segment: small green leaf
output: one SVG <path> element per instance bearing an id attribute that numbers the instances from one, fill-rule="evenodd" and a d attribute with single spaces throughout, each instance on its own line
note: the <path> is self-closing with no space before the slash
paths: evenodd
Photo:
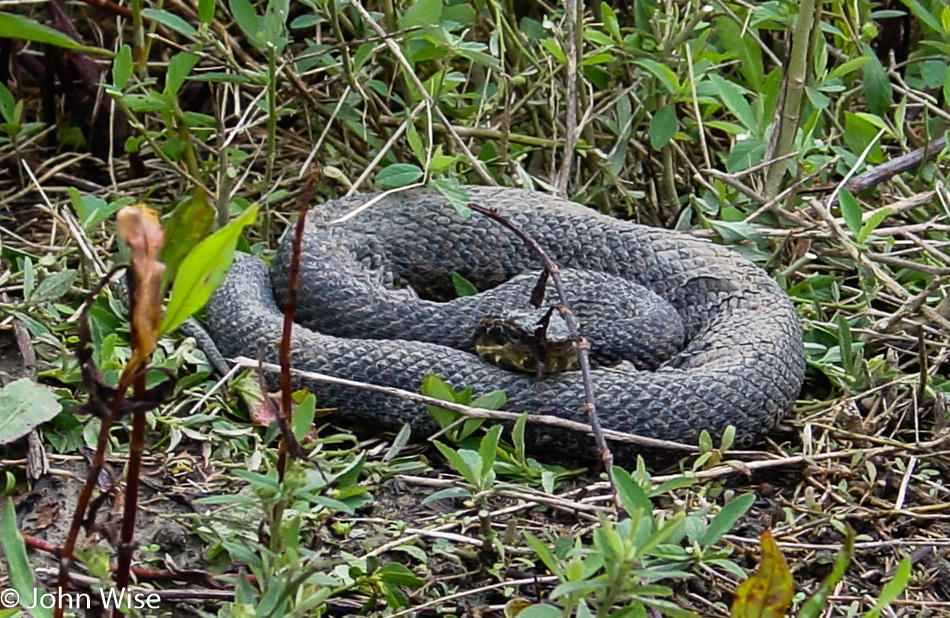
<path id="1" fill-rule="evenodd" d="M 159 23 L 180 34 L 187 36 L 197 36 L 197 30 L 181 17 L 165 10 L 147 8 L 142 10 L 142 15 L 147 18 L 155 22 Z"/>
<path id="2" fill-rule="evenodd" d="M 864 45 L 864 54 L 871 59 L 864 66 L 864 88 L 868 107 L 874 114 L 884 117 L 893 103 L 893 89 L 888 76 L 883 66 L 869 46 Z"/>
<path id="3" fill-rule="evenodd" d="M 184 52 L 181 52 L 172 57 L 168 64 L 165 83 L 164 94 L 171 97 L 175 96 L 199 59 L 196 55 Z"/>
<path id="4" fill-rule="evenodd" d="M 303 440 L 312 428 L 315 414 L 316 402 L 316 398 L 313 394 L 307 393 L 301 401 L 294 407 L 293 422 L 293 431 L 295 438 L 299 441 Z"/>
<path id="5" fill-rule="evenodd" d="M 206 25 L 206 26 L 211 24 L 214 18 L 216 4 L 216 0 L 199 0 L 198 4 L 199 18 L 202 24 Z"/>
<path id="6" fill-rule="evenodd" d="M 7 444 L 25 435 L 43 423 L 53 418 L 62 411 L 62 407 L 51 390 L 35 383 L 28 378 L 21 378 L 0 389 L 0 444 Z"/>
<path id="7" fill-rule="evenodd" d="M 884 207 L 876 211 L 865 221 L 857 235 L 857 241 L 864 244 L 868 238 L 890 213 L 890 207 Z"/>
<path id="8" fill-rule="evenodd" d="M 208 236 L 213 226 L 217 213 L 204 190 L 199 187 L 195 189 L 193 195 L 175 208 L 165 225 L 165 242 L 159 254 L 159 258 L 166 266 L 165 281 L 174 281 L 182 262 L 192 249 Z"/>
<path id="9" fill-rule="evenodd" d="M 635 512 L 640 511 L 647 514 L 652 513 L 652 504 L 643 489 L 634 481 L 629 472 L 622 468 L 615 466 L 612 470 L 612 477 L 622 504 L 627 513 L 631 518 L 635 517 Z"/>
<path id="10" fill-rule="evenodd" d="M 502 390 L 493 390 L 480 396 L 470 403 L 471 407 L 493 410 L 498 410 L 503 407 L 507 400 L 506 393 Z"/>
<path id="11" fill-rule="evenodd" d="M 113 85 L 120 90 L 124 89 L 128 82 L 131 76 L 133 67 L 131 49 L 129 45 L 125 44 L 119 51 L 114 60 L 112 69 L 113 79 Z"/>
<path id="12" fill-rule="evenodd" d="M 652 118 L 649 125 L 649 131 L 652 147 L 657 150 L 663 148 L 673 137 L 677 130 L 677 119 L 674 105 L 667 105 L 659 110 Z"/>
<path id="13" fill-rule="evenodd" d="M 477 487 L 479 480 L 476 469 L 472 467 L 468 461 L 456 450 L 438 441 L 434 441 L 435 445 L 456 472 L 457 472 L 470 484 Z"/>
<path id="14" fill-rule="evenodd" d="M 479 447 L 479 453 L 482 465 L 479 471 L 481 479 L 486 479 L 491 472 L 496 458 L 498 445 L 502 429 L 502 425 L 496 425 L 490 428 L 483 438 Z"/>
<path id="15" fill-rule="evenodd" d="M 860 231 L 862 224 L 862 210 L 860 205 L 854 196 L 846 189 L 842 189 L 839 193 L 839 206 L 843 217 L 849 229 L 853 234 L 857 235 Z"/>
<path id="16" fill-rule="evenodd" d="M 477 288 L 465 278 L 457 273 L 452 272 L 452 278 L 456 294 L 460 297 L 474 296 L 478 294 Z"/>
<path id="17" fill-rule="evenodd" d="M 396 188 L 406 186 L 419 180 L 424 174 L 423 170 L 414 164 L 400 163 L 396 163 L 388 166 L 379 172 L 376 177 L 376 184 L 385 188 Z"/>
<path id="18" fill-rule="evenodd" d="M 243 228 L 253 222 L 257 214 L 258 206 L 254 205 L 219 231 L 200 242 L 183 260 L 173 284 L 170 301 L 160 328 L 160 334 L 164 334 L 175 329 L 204 305 L 224 278 L 233 260 L 234 249 Z"/>

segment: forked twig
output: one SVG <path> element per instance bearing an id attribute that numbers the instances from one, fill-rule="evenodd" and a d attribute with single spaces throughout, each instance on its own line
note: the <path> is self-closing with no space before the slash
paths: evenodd
<path id="1" fill-rule="evenodd" d="M 591 345 L 588 340 L 580 335 L 566 293 L 560 273 L 560 268 L 550 257 L 536 240 L 532 238 L 497 210 L 472 203 L 467 203 L 472 210 L 488 217 L 511 231 L 520 238 L 542 263 L 546 272 L 553 282 L 559 297 L 559 310 L 572 336 L 577 343 L 584 388 L 584 401 L 583 408 L 588 420 L 603 465 L 608 472 L 613 467 L 613 457 L 605 438 L 596 413 L 596 403 L 592 380 L 589 354 Z"/>

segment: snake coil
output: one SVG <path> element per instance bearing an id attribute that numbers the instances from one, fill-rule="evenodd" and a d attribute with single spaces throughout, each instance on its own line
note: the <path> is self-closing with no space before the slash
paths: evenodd
<path id="1" fill-rule="evenodd" d="M 467 187 L 473 202 L 495 208 L 539 242 L 561 267 L 607 273 L 651 290 L 674 307 L 685 331 L 686 346 L 654 371 L 638 371 L 631 365 L 593 371 L 598 414 L 603 428 L 694 444 L 703 429 L 718 438 L 729 424 L 736 426 L 738 444 L 748 444 L 782 418 L 799 392 L 804 375 L 804 353 L 799 319 L 787 297 L 766 273 L 731 250 L 684 234 L 617 220 L 568 201 L 537 192 L 508 188 Z M 486 218 L 475 215 L 464 221 L 436 191 L 421 189 L 390 194 L 333 230 L 370 277 L 384 276 L 438 298 L 453 290 L 452 273 L 458 273 L 481 288 L 494 287 L 539 265 L 519 240 Z M 471 387 L 476 394 L 499 388 L 507 393 L 507 411 L 548 414 L 586 423 L 582 410 L 583 386 L 579 371 L 550 375 L 541 380 L 500 369 L 467 352 L 428 342 L 341 337 L 295 326 L 293 363 L 296 368 L 417 392 L 424 377 L 434 372 L 456 388 Z M 241 254 L 206 308 L 210 333 L 225 356 L 255 355 L 262 342 L 274 342 L 280 338 L 282 315 L 274 297 L 267 267 L 259 259 Z M 421 405 L 364 391 L 311 382 L 307 384 L 323 407 L 338 407 L 341 417 L 393 430 L 406 423 L 421 434 L 437 429 Z M 427 330 L 426 318 L 407 314 L 398 294 L 386 299 L 385 315 L 362 299 L 341 293 L 339 298 L 313 297 L 305 284 L 300 287 L 300 306 L 319 312 L 326 303 L 341 303 L 345 313 L 361 314 L 387 322 L 399 317 L 410 328 Z M 580 457 L 589 456 L 590 444 L 585 437 L 569 430 L 529 423 L 525 441 L 534 452 L 554 449 Z M 315 232 L 321 219 L 338 217 L 376 197 L 366 195 L 329 202 L 310 214 L 308 225 Z M 338 269 L 336 258 L 306 252 L 301 269 Z M 274 288 L 285 285 L 287 251 L 279 253 Z M 631 457 L 638 449 L 617 443 L 617 461 Z"/>

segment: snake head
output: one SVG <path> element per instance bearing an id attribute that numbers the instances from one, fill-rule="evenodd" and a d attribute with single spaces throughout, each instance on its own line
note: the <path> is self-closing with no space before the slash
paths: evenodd
<path id="1" fill-rule="evenodd" d="M 483 360 L 509 370 L 534 374 L 555 373 L 578 369 L 579 350 L 563 317 L 554 308 L 546 310 L 515 312 L 500 316 L 487 317 L 481 320 L 474 335 L 474 349 Z"/>

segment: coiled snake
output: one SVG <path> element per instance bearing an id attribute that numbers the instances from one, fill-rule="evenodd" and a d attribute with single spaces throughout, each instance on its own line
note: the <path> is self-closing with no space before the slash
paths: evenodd
<path id="1" fill-rule="evenodd" d="M 674 308 L 685 334 L 686 346 L 654 370 L 638 370 L 628 364 L 592 372 L 599 418 L 604 428 L 694 444 L 703 429 L 718 437 L 728 425 L 735 425 L 739 444 L 748 444 L 783 417 L 800 390 L 805 368 L 800 323 L 788 298 L 766 273 L 729 249 L 680 233 L 616 220 L 579 205 L 541 193 L 509 188 L 467 187 L 473 202 L 496 209 L 537 240 L 562 268 L 600 272 L 649 289 Z M 507 411 L 550 414 L 583 423 L 583 383 L 579 372 L 558 373 L 536 380 L 533 376 L 504 370 L 464 351 L 431 342 L 386 339 L 388 327 L 424 333 L 434 329 L 433 316 L 419 310 L 420 300 L 395 288 L 408 283 L 430 297 L 451 295 L 454 272 L 486 289 L 539 266 L 519 239 L 482 215 L 464 219 L 434 190 L 420 189 L 390 194 L 338 226 L 322 231 L 316 222 L 337 217 L 373 198 L 372 194 L 329 202 L 310 214 L 306 243 L 302 271 L 318 275 L 315 283 L 301 279 L 299 315 L 318 323 L 332 303 L 344 319 L 319 332 L 295 326 L 293 363 L 296 368 L 417 392 L 424 377 L 434 372 L 456 388 L 471 387 L 476 394 L 499 388 L 507 393 Z M 241 254 L 206 308 L 210 333 L 225 356 L 256 355 L 261 342 L 279 340 L 282 317 L 263 261 Z M 340 416 L 391 430 L 408 422 L 419 433 L 436 429 L 421 405 L 339 386 L 308 383 L 322 407 L 340 407 Z M 557 449 L 581 455 L 590 449 L 588 440 L 575 432 L 529 423 L 525 441 L 534 451 Z M 369 322 L 367 333 L 356 339 L 347 325 L 361 316 Z M 275 267 L 275 290 L 286 285 L 286 267 Z M 665 326 L 652 322 L 642 337 L 649 339 Z M 367 301 L 366 290 L 384 290 L 378 301 Z M 636 450 L 619 445 L 618 459 L 626 458 Z M 287 260 L 286 248 L 277 260 Z"/>

